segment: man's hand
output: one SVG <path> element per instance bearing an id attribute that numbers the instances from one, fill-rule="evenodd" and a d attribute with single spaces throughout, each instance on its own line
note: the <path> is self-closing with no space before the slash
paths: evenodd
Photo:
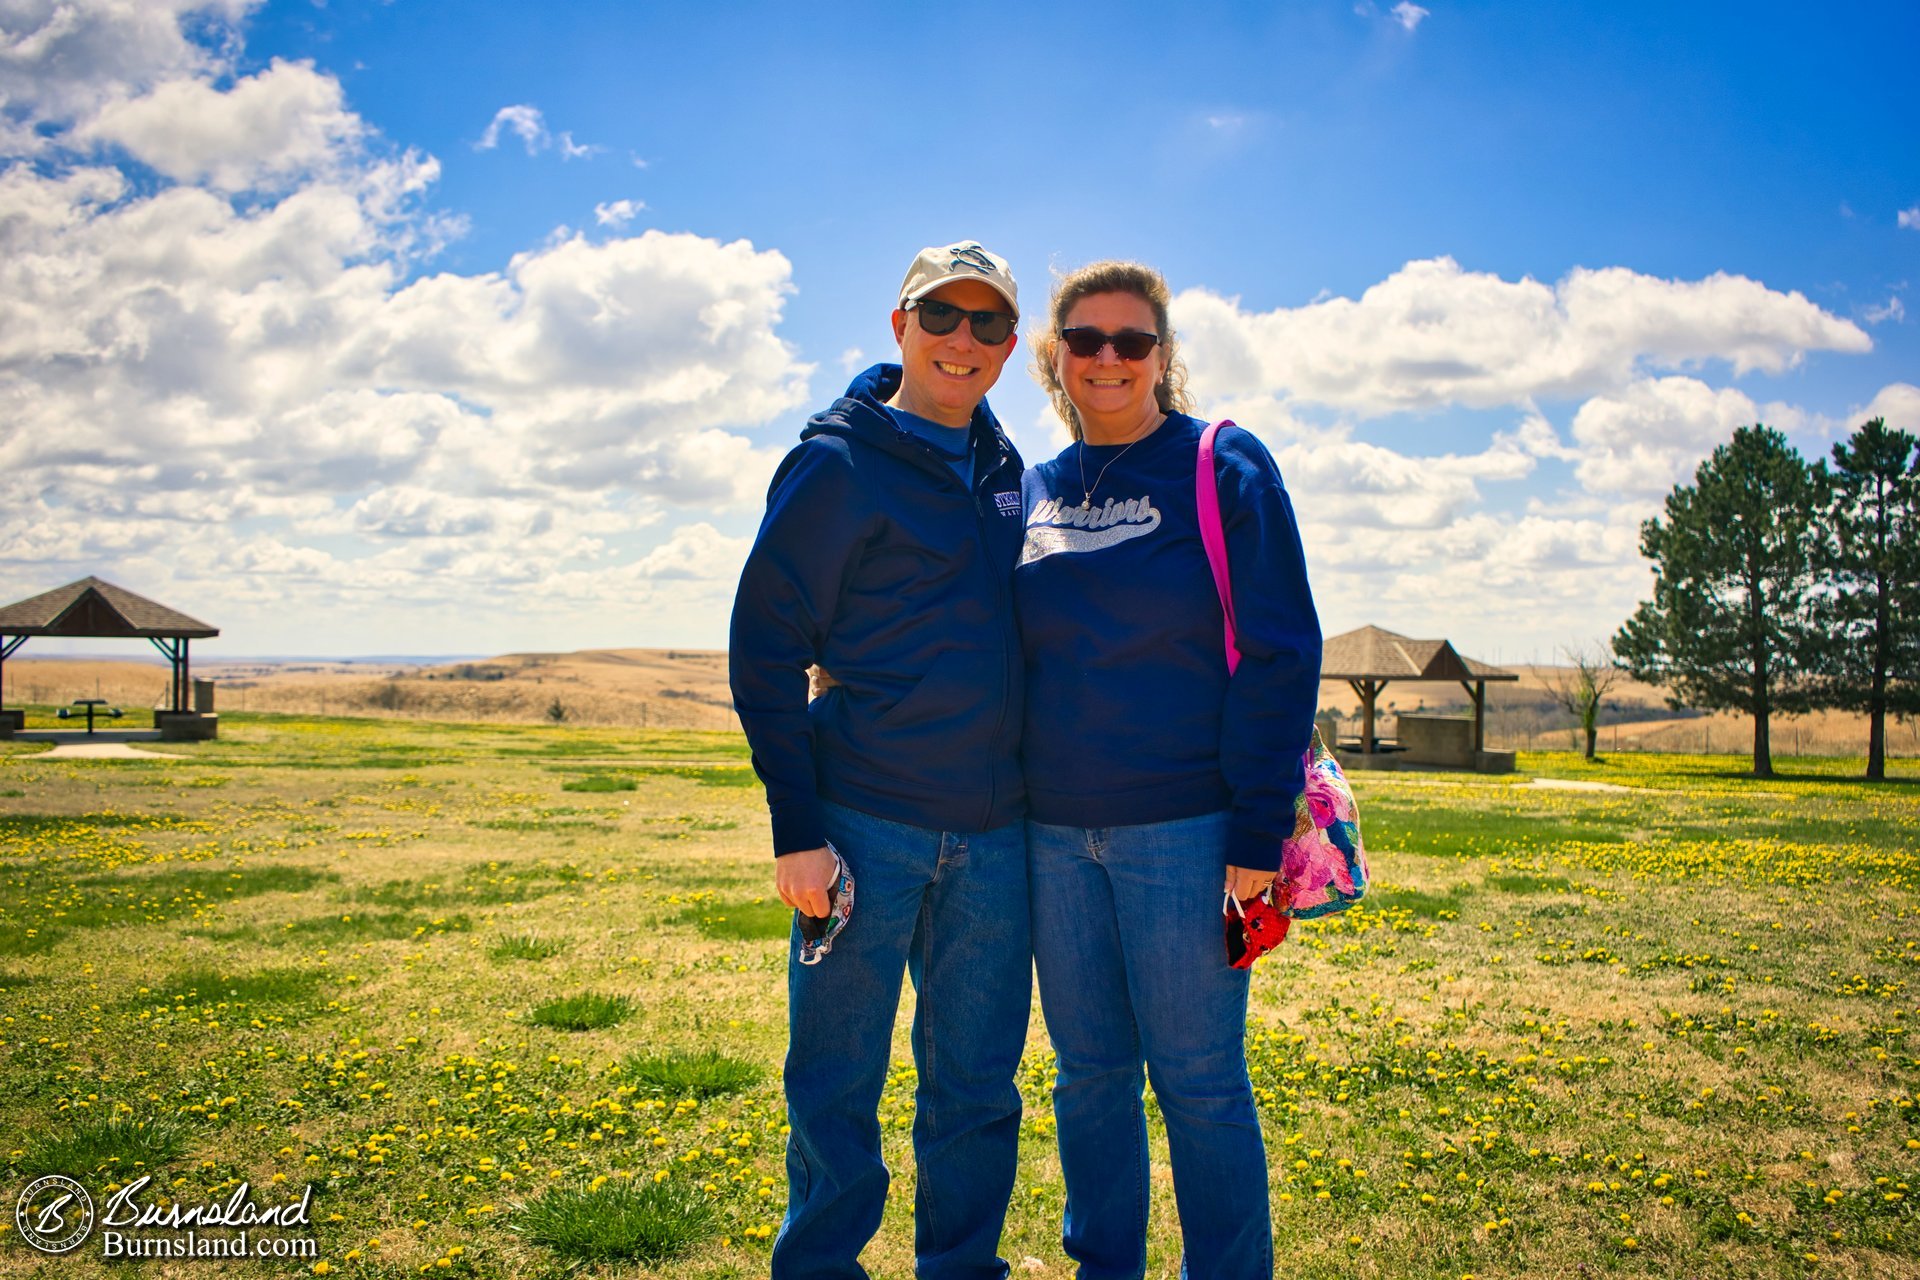
<path id="1" fill-rule="evenodd" d="M 1276 878 L 1276 872 L 1229 866 L 1227 870 L 1226 888 L 1242 903 L 1246 902 L 1266 891 Z"/>
<path id="2" fill-rule="evenodd" d="M 823 846 L 815 849 L 784 854 L 776 858 L 776 888 L 783 903 L 815 918 L 828 916 L 830 908 L 830 894 L 837 875 L 837 862 L 832 849 Z"/>

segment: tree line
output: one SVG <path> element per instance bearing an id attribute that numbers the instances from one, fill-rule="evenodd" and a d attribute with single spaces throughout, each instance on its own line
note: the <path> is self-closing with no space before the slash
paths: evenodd
<path id="1" fill-rule="evenodd" d="M 1697 469 L 1692 485 L 1678 485 L 1666 499 L 1665 514 L 1642 524 L 1640 550 L 1655 565 L 1654 591 L 1612 639 L 1613 655 L 1634 678 L 1668 688 L 1670 705 L 1743 711 L 1754 719 L 1753 773 L 1773 777 L 1769 719 L 1825 707 L 1866 713 L 1869 723 L 1866 777 L 1885 778 L 1886 716 L 1920 712 L 1920 450 L 1914 436 L 1875 417 L 1833 448 L 1830 458 L 1808 463 L 1778 430 L 1762 425 L 1740 428 Z"/>

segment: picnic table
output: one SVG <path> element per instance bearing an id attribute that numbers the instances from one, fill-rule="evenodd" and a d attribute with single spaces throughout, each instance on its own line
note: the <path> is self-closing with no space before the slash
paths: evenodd
<path id="1" fill-rule="evenodd" d="M 120 709 L 110 706 L 107 699 L 75 699 L 71 706 L 83 708 L 87 724 L 86 731 L 90 736 L 94 731 L 96 714 L 102 717 L 116 719 L 122 717 L 123 713 Z M 83 713 L 67 708 L 60 708 L 57 713 L 57 717 L 63 720 L 77 717 Z"/>

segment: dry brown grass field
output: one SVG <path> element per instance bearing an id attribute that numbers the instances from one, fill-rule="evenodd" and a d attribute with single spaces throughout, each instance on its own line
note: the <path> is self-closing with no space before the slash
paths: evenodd
<path id="1" fill-rule="evenodd" d="M 764 808 L 737 734 L 233 714 L 216 743 L 165 745 L 163 760 L 61 760 L 34 743 L 0 744 L 0 1174 L 8 1196 L 46 1170 L 88 1179 L 97 1197 L 150 1172 L 182 1204 L 223 1198 L 245 1180 L 270 1199 L 313 1184 L 315 1257 L 244 1265 L 259 1275 L 740 1278 L 763 1274 L 783 1190 L 780 1085 L 788 916 L 771 897 Z M 1920 1274 L 1920 1044 L 1920 768 L 1901 760 L 1882 786 L 1848 780 L 1859 760 L 1797 761 L 1775 782 L 1744 780 L 1739 757 L 1624 755 L 1596 763 L 1540 752 L 1516 776 L 1376 775 L 1356 779 L 1377 883 L 1350 916 L 1302 927 L 1256 970 L 1248 1049 L 1268 1142 L 1280 1274 L 1307 1278 L 1910 1277 Z M 1057 1241 L 1063 1197 L 1047 1098 L 1053 1061 L 1038 1013 L 1029 1025 L 1021 1167 L 1003 1249 L 1021 1276 L 1071 1275 Z M 882 1120 L 895 1187 L 867 1264 L 876 1277 L 910 1275 L 913 1085 L 904 1009 Z M 0 1272 L 25 1275 L 193 1277 L 205 1262 L 104 1262 L 94 1240 L 68 1259 L 41 1259 L 17 1240 L 8 1215 Z M 1176 1275 L 1179 1245 L 1158 1119 L 1150 1276 Z"/>
<path id="2" fill-rule="evenodd" d="M 227 663 L 205 658 L 194 666 L 196 676 L 215 680 L 220 710 L 359 715 L 527 724 L 552 721 L 579 725 L 730 730 L 738 727 L 731 710 L 724 651 L 634 649 L 515 654 L 427 667 L 325 662 Z M 79 697 L 103 696 L 144 711 L 166 697 L 167 669 L 157 663 L 84 659 L 18 658 L 6 664 L 7 703 L 60 705 Z"/>
<path id="3" fill-rule="evenodd" d="M 525 724 L 548 722 L 557 704 L 567 723 L 581 726 L 729 730 L 739 727 L 731 709 L 723 651 L 630 649 L 506 655 L 427 667 L 336 662 L 245 663 L 208 660 L 195 665 L 195 674 L 215 680 L 220 709 Z M 1614 713 L 1600 731 L 1602 749 L 1692 753 L 1737 753 L 1751 749 L 1752 721 L 1739 713 L 1673 713 L 1658 688 L 1622 679 L 1608 701 Z M 22 657 L 6 663 L 6 701 L 53 706 L 81 697 L 105 696 L 132 712 L 150 708 L 166 695 L 166 668 L 155 662 Z M 1489 745 L 1510 749 L 1574 749 L 1577 745 L 1570 716 L 1545 702 L 1561 668 L 1517 665 L 1518 683 L 1489 685 Z M 1779 756 L 1864 754 L 1867 734 L 1865 716 L 1825 711 L 1774 720 L 1773 749 Z M 1465 695 L 1456 685 L 1392 684 L 1381 698 L 1379 733 L 1393 733 L 1393 708 L 1465 713 Z M 1920 720 L 1889 723 L 1889 754 L 1920 758 Z M 1343 681 L 1322 683 L 1321 706 L 1356 716 L 1359 699 Z"/>

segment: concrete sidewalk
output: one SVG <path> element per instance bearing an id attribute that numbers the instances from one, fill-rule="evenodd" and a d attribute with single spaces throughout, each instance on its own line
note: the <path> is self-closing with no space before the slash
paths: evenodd
<path id="1" fill-rule="evenodd" d="M 33 759 L 155 759 L 170 760 L 178 757 L 165 753 L 142 750 L 121 741 L 98 741 L 99 735 L 95 735 L 96 740 L 63 743 Z"/>

